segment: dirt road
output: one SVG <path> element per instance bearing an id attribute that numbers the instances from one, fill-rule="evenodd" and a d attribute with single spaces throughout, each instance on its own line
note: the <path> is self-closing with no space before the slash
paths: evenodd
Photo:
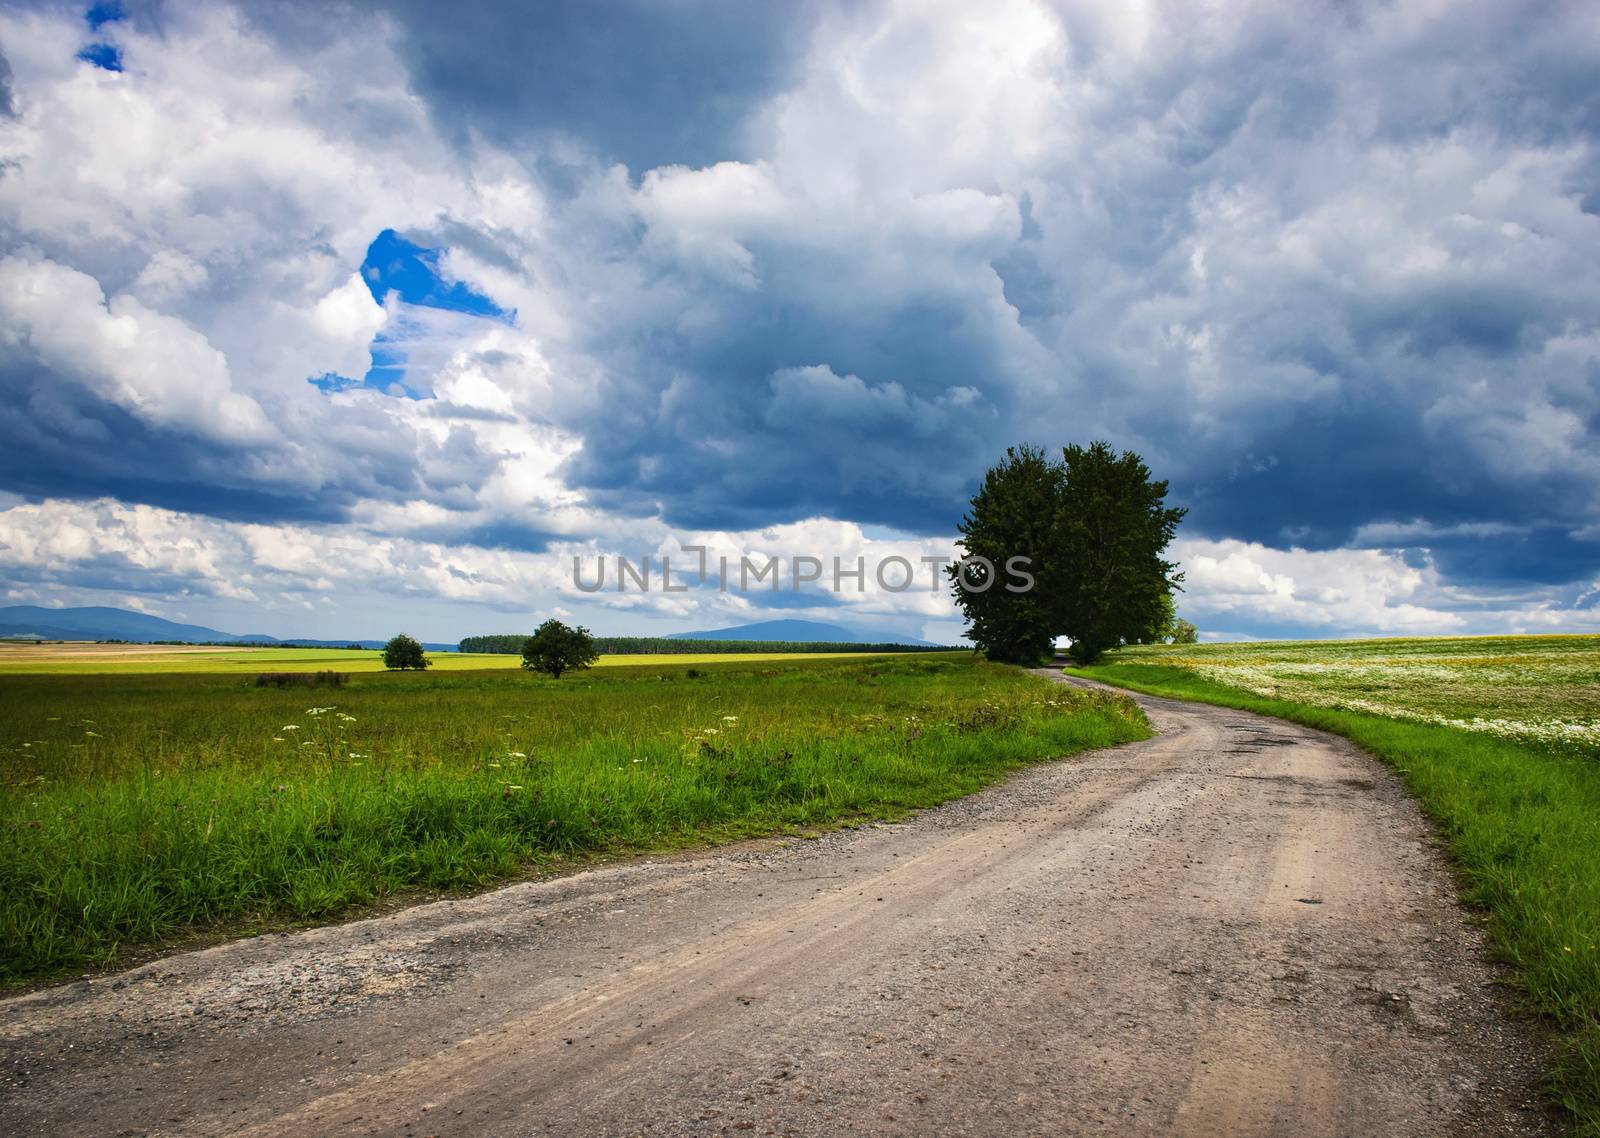
<path id="1" fill-rule="evenodd" d="M 633 862 L 333 928 L 247 940 L 0 1004 L 0 1131 L 30 1135 L 536 1135 L 540 1134 L 1269 1135 L 1540 1134 L 1550 1125 L 1533 1091 L 1538 1045 L 1502 1010 L 1477 934 L 1453 900 L 1452 881 L 1416 808 L 1381 767 L 1344 743 L 1293 725 L 1210 707 L 1142 698 L 1159 738 L 1029 770 L 996 788 L 900 824 L 675 859 Z"/>

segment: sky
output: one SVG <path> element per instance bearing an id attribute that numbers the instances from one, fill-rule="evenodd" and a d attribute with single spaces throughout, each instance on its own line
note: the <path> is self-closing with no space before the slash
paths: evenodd
<path id="1" fill-rule="evenodd" d="M 236 632 L 335 638 L 520 632 L 552 614 L 609 634 L 658 634 L 788 616 L 952 643 L 962 627 L 943 590 L 866 587 L 582 591 L 572 561 L 717 558 L 950 557 L 957 525 L 985 469 L 1018 441 L 1054 448 L 1099 438 L 1140 453 L 1188 513 L 1173 552 L 1187 576 L 1177 607 L 1210 638 L 1600 631 L 1600 14 L 1594 4 L 1489 2 L 1161 3 L 592 0 L 567 5 L 131 2 L 0 5 L 0 591 L 8 604 L 117 605 Z"/>

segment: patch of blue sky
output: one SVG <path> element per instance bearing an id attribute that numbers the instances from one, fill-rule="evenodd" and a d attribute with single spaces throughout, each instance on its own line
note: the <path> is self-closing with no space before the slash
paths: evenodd
<path id="1" fill-rule="evenodd" d="M 120 0 L 105 0 L 89 7 L 85 13 L 85 21 L 91 31 L 98 31 L 105 25 L 123 20 L 127 16 Z"/>
<path id="2" fill-rule="evenodd" d="M 375 301 L 390 308 L 390 324 L 371 342 L 371 366 L 361 379 L 330 373 L 310 378 L 308 382 L 329 394 L 361 386 L 412 399 L 428 398 L 430 394 L 408 378 L 412 356 L 420 349 L 433 356 L 451 341 L 451 332 L 476 319 L 512 322 L 514 315 L 460 281 L 446 281 L 440 269 L 440 251 L 407 240 L 392 229 L 384 229 L 370 244 L 360 272 Z"/>
<path id="3" fill-rule="evenodd" d="M 363 385 L 388 393 L 414 399 L 423 398 L 422 394 L 407 382 L 407 366 L 410 353 L 407 341 L 403 338 L 391 338 L 387 333 L 380 333 L 371 346 L 372 364 L 363 379 Z"/>
<path id="4" fill-rule="evenodd" d="M 365 374 L 359 379 L 332 372 L 309 378 L 307 382 L 325 392 L 331 394 L 359 387 L 374 389 L 393 396 L 417 399 L 429 397 L 427 393 L 418 390 L 407 381 L 410 346 L 404 336 L 394 339 L 381 332 L 373 341 L 370 348 L 371 365 Z"/>
<path id="5" fill-rule="evenodd" d="M 98 68 L 114 72 L 124 71 L 120 49 L 110 43 L 93 43 L 84 47 L 77 53 L 76 58 L 89 63 Z"/>
<path id="6" fill-rule="evenodd" d="M 392 291 L 406 304 L 435 308 L 508 321 L 512 316 L 492 301 L 461 282 L 444 280 L 439 269 L 439 250 L 418 245 L 402 237 L 392 229 L 384 229 L 370 245 L 361 268 L 362 276 L 375 300 L 381 304 Z"/>

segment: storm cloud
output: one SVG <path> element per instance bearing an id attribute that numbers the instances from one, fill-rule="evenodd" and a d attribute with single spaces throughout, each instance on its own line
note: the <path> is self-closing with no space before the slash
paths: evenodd
<path id="1" fill-rule="evenodd" d="M 1190 510 L 1184 535 L 1231 573 L 1245 550 L 1280 579 L 1319 579 L 1329 565 L 1372 576 L 1360 603 L 1315 595 L 1251 616 L 1227 572 L 1197 573 L 1185 607 L 1242 633 L 1498 627 L 1593 622 L 1600 546 L 1600 27 L 1582 4 L 1350 4 L 1295 11 L 1242 3 L 1194 9 L 1162 4 L 610 3 L 509 17 L 492 5 L 131 5 L 91 29 L 82 11 L 53 5 L 0 14 L 0 485 L 42 510 L 103 501 L 150 505 L 205 524 L 285 525 L 450 550 L 651 549 L 677 532 L 755 535 L 773 526 L 834 522 L 946 542 L 985 467 L 1018 440 L 1053 447 L 1100 436 L 1140 452 Z M 546 604 L 549 582 L 524 572 L 529 609 Z M 113 49 L 120 71 L 82 54 L 90 44 Z"/>

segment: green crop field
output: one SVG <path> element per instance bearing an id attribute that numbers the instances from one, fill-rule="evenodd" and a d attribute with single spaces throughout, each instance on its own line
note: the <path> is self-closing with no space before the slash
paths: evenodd
<path id="1" fill-rule="evenodd" d="M 1467 899 L 1483 908 L 1493 942 L 1531 1007 L 1551 1017 L 1564 1042 L 1552 1084 L 1589 1133 L 1600 1135 L 1600 636 L 1540 636 L 1128 647 L 1109 654 L 1101 666 L 1067 671 L 1141 691 L 1196 699 L 1277 715 L 1345 735 L 1391 764 L 1438 823 L 1454 855 Z"/>
<path id="2" fill-rule="evenodd" d="M 714 662 L 690 669 L 682 656 L 547 679 L 516 671 L 359 673 L 339 688 L 265 688 L 240 675 L 10 675 L 0 687 L 0 979 L 14 982 L 117 960 L 130 948 L 160 944 L 199 929 L 223 932 L 322 918 L 409 887 L 463 889 L 517 874 L 552 858 L 619 849 L 647 849 L 895 815 L 977 789 L 1021 764 L 1147 736 L 1144 719 L 1130 700 L 1072 692 L 1013 669 L 983 664 L 965 653 L 806 661 Z"/>
<path id="3" fill-rule="evenodd" d="M 26 642 L 0 645 L 0 674 L 176 674 L 344 671 L 348 672 L 383 672 L 382 651 L 317 648 L 215 648 L 198 646 Z M 484 653 L 428 652 L 432 668 L 444 671 L 499 670 L 519 668 L 519 656 Z M 718 663 L 824 658 L 837 659 L 874 655 L 865 653 L 754 653 L 676 654 L 670 658 L 677 664 Z M 625 655 L 602 655 L 597 666 L 628 666 L 661 661 L 660 654 Z"/>

